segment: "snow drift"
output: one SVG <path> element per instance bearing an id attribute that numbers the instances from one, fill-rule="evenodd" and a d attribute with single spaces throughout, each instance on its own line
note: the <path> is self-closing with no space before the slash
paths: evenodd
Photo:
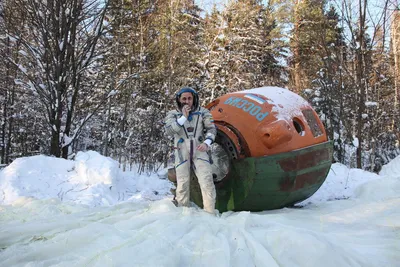
<path id="1" fill-rule="evenodd" d="M 157 200 L 169 195 L 172 185 L 169 181 L 160 179 L 156 176 L 137 175 L 137 172 L 122 172 L 118 167 L 118 163 L 110 158 L 102 156 L 99 153 L 92 151 L 86 152 L 79 152 L 74 161 L 50 157 L 42 156 L 42 155 L 17 159 L 0 173 L 0 204 L 11 204 L 20 197 L 30 197 L 38 199 L 48 199 L 55 198 L 65 202 L 71 202 L 91 206 L 108 206 L 124 201 Z"/>
<path id="2" fill-rule="evenodd" d="M 400 191 L 399 156 L 384 167 L 380 175 L 348 168 L 339 164 L 334 164 L 325 183 L 315 195 L 301 204 L 302 208 L 288 208 L 255 213 L 247 212 L 227 212 L 215 217 L 195 207 L 189 208 L 176 207 L 171 203 L 170 183 L 154 175 L 150 177 L 119 171 L 113 161 L 93 152 L 87 152 L 79 155 L 75 161 L 70 161 L 40 156 L 18 159 L 0 173 L 0 263 L 5 266 L 218 266 L 224 267 L 261 266 L 397 266 L 400 261 Z"/>

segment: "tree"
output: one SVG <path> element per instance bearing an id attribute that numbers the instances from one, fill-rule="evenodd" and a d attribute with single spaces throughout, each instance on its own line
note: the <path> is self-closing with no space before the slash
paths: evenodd
<path id="1" fill-rule="evenodd" d="M 395 95 L 394 108 L 395 111 L 399 111 L 400 93 L 400 7 L 396 7 L 398 8 L 393 12 L 393 16 L 391 24 L 391 38 L 392 48 L 391 46 L 393 56 L 394 74 L 395 79 L 394 82 Z"/>
<path id="2" fill-rule="evenodd" d="M 283 85 L 286 83 L 280 78 L 285 75 L 284 69 L 279 63 L 279 59 L 283 58 L 284 52 L 284 44 L 280 29 L 278 26 L 273 9 L 275 2 L 271 1 L 268 6 L 264 6 L 260 1 L 231 1 L 223 12 L 214 10 L 212 14 L 206 18 L 206 24 L 207 30 L 206 34 L 207 52 L 205 60 L 206 72 L 209 79 L 205 85 L 211 93 L 210 100 L 230 91 L 235 91 L 269 85 Z"/>
<path id="3" fill-rule="evenodd" d="M 201 67 L 198 61 L 200 50 L 201 34 L 200 25 L 202 20 L 199 15 L 200 11 L 193 1 L 115 1 L 110 1 L 110 12 L 106 19 L 110 22 L 110 41 L 109 46 L 112 48 L 105 58 L 105 67 L 112 73 L 113 79 L 110 83 L 118 86 L 119 93 L 113 101 L 107 108 L 106 114 L 102 119 L 106 121 L 103 138 L 103 147 L 107 149 L 107 153 L 118 158 L 121 164 L 130 163 L 138 163 L 140 173 L 146 169 L 152 169 L 157 161 L 162 161 L 167 151 L 165 139 L 162 130 L 163 126 L 162 122 L 167 110 L 174 106 L 173 97 L 176 90 L 180 87 L 187 85 L 198 87 Z M 119 86 L 120 82 L 129 77 L 133 77 Z"/>
<path id="4" fill-rule="evenodd" d="M 303 81 L 312 81 L 309 85 L 312 90 L 306 90 L 302 92 L 313 92 L 307 95 L 323 121 L 329 137 L 334 141 L 334 159 L 340 162 L 351 165 L 349 158 L 354 161 L 357 166 L 377 171 L 387 160 L 387 151 L 395 151 L 393 133 L 389 126 L 388 120 L 392 116 L 396 117 L 396 112 L 388 111 L 386 102 L 393 101 L 392 87 L 393 77 L 390 71 L 387 37 L 388 27 L 388 0 L 375 18 L 369 15 L 367 2 L 359 3 L 356 8 L 348 1 L 342 1 L 338 6 L 341 16 L 336 12 L 336 8 L 331 6 L 319 21 L 320 29 L 310 27 L 311 32 L 305 31 L 299 31 L 307 42 L 309 47 L 314 47 L 313 53 L 310 49 L 304 62 L 313 67 L 301 68 L 304 77 Z"/>
<path id="5" fill-rule="evenodd" d="M 35 104 L 32 100 L 32 92 L 19 87 L 21 75 L 17 66 L 11 62 L 19 64 L 23 56 L 21 49 L 22 45 L 21 41 L 12 37 L 12 32 L 26 32 L 24 26 L 26 23 L 23 14 L 11 3 L 5 2 L 0 5 L 0 29 L 1 33 L 0 46 L 0 62 L 2 63 L 0 69 L 0 100 L 2 104 L 1 113 L 1 149 L 0 153 L 1 163 L 8 163 L 17 156 L 22 156 L 29 155 L 33 150 L 37 150 L 37 139 L 30 133 L 29 129 L 36 129 L 37 121 L 34 114 L 31 109 Z"/>
<path id="6" fill-rule="evenodd" d="M 310 86 L 313 90 L 306 90 L 306 92 L 313 92 L 313 94 L 305 94 L 310 100 L 324 123 L 327 134 L 330 140 L 334 140 L 334 146 L 335 150 L 334 157 L 336 161 L 343 162 L 344 158 L 344 146 L 351 136 L 351 125 L 347 116 L 350 112 L 349 105 L 346 101 L 350 92 L 349 79 L 345 77 L 342 66 L 346 64 L 347 45 L 344 40 L 343 30 L 340 26 L 340 17 L 335 9 L 332 5 L 320 20 L 321 29 L 317 32 L 313 32 L 312 45 L 316 48 L 314 54 L 309 58 L 314 57 L 313 61 L 315 65 L 311 68 L 315 71 L 315 74 L 309 73 L 308 79 L 312 81 Z"/>
<path id="7" fill-rule="evenodd" d="M 84 90 L 87 92 L 91 90 L 90 86 L 85 86 L 84 82 L 88 84 L 90 70 L 96 67 L 96 61 L 100 51 L 95 50 L 97 42 L 103 33 L 103 20 L 107 5 L 94 0 L 71 0 L 61 1 L 17 0 L 14 5 L 26 16 L 26 31 L 24 35 L 13 31 L 13 37 L 21 42 L 24 57 L 23 64 L 14 63 L 24 75 L 25 85 L 33 90 L 46 114 L 48 126 L 51 131 L 50 154 L 66 158 L 68 154 L 68 148 L 78 136 L 82 126 L 90 116 L 88 112 L 81 122 L 76 124 L 75 109 L 78 101 Z M 73 122 L 77 125 L 74 132 L 72 132 Z"/>
<path id="8" fill-rule="evenodd" d="M 291 68 L 292 85 L 290 86 L 294 92 L 300 93 L 303 89 L 310 88 L 312 77 L 315 76 L 322 66 L 321 58 L 317 55 L 322 47 L 324 49 L 329 35 L 328 30 L 323 27 L 329 25 L 326 21 L 326 17 L 324 16 L 325 0 L 298 0 L 295 1 L 293 21 L 294 25 L 292 30 L 291 47 L 293 55 L 290 59 L 289 64 Z"/>

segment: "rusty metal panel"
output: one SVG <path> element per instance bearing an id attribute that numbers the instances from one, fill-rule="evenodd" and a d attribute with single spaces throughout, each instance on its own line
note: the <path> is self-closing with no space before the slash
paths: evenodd
<path id="1" fill-rule="evenodd" d="M 325 180 L 330 168 L 332 159 L 332 143 L 331 141 L 294 151 L 271 156 L 240 159 L 232 162 L 232 169 L 228 176 L 222 181 L 216 184 L 217 194 L 217 199 L 216 208 L 221 212 L 229 210 L 240 211 L 244 210 L 253 211 L 258 211 L 279 208 L 292 205 L 305 199 L 315 193 Z M 191 180 L 191 199 L 202 208 L 201 191 L 195 178 Z"/>
<path id="2" fill-rule="evenodd" d="M 314 137 L 317 137 L 322 135 L 323 133 L 321 128 L 318 122 L 319 121 L 314 114 L 313 110 L 309 109 L 305 110 L 302 110 L 302 112 L 307 121 L 308 124 Z"/>

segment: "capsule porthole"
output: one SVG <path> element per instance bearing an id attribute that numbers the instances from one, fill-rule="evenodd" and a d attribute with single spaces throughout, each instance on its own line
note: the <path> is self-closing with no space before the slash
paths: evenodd
<path id="1" fill-rule="evenodd" d="M 304 126 L 302 122 L 299 119 L 295 118 L 293 120 L 293 124 L 296 130 L 299 135 L 304 136 L 305 134 Z"/>

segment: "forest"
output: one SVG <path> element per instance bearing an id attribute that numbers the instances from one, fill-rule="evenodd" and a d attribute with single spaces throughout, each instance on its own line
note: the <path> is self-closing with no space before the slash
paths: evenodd
<path id="1" fill-rule="evenodd" d="M 149 172 L 159 169 L 165 163 L 169 149 L 169 142 L 164 133 L 163 122 L 166 112 L 174 107 L 174 95 L 182 86 L 190 86 L 199 91 L 202 106 L 227 93 L 264 86 L 279 86 L 297 93 L 309 101 L 320 116 L 330 139 L 334 141 L 334 160 L 348 166 L 378 172 L 382 166 L 400 154 L 400 6 L 397 0 L 370 1 L 366 0 L 229 0 L 222 6 L 204 10 L 193 0 L 1 0 L 0 8 L 0 163 L 5 165 L 20 157 L 42 154 L 71 159 L 77 151 L 94 150 L 117 160 L 124 170 L 137 165 L 139 172 Z"/>

